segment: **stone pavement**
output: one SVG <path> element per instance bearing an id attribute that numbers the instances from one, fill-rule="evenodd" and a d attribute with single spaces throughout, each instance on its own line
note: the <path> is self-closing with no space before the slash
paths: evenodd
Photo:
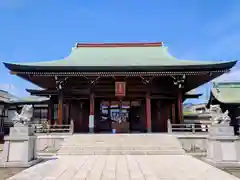
<path id="1" fill-rule="evenodd" d="M 39 164 L 25 170 L 9 179 L 10 180 L 211 180 L 215 179 L 220 180 L 235 180 L 239 179 L 235 177 L 188 155 L 95 155 L 77 156 L 74 155 L 70 156 L 60 156 L 55 159 Z"/>

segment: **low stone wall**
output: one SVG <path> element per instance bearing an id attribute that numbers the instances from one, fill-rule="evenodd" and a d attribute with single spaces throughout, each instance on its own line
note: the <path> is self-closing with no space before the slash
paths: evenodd
<path id="1" fill-rule="evenodd" d="M 207 135 L 190 134 L 186 134 L 183 133 L 176 135 L 177 137 L 180 141 L 184 150 L 192 155 L 203 156 L 205 156 L 207 148 Z M 54 153 L 58 151 L 64 139 L 73 135 L 67 134 L 53 134 L 49 135 L 37 134 L 37 141 L 36 148 L 38 153 Z"/>
<path id="2" fill-rule="evenodd" d="M 57 151 L 60 147 L 62 142 L 63 142 L 64 138 L 71 136 L 72 135 L 66 134 L 67 135 L 63 134 L 59 134 L 53 135 L 55 134 L 48 135 L 44 135 L 40 134 L 42 135 L 37 134 L 37 139 L 36 146 L 37 152 L 53 152 L 53 153 Z"/>

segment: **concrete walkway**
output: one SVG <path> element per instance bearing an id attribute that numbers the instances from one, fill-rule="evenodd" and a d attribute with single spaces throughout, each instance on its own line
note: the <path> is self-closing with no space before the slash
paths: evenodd
<path id="1" fill-rule="evenodd" d="M 77 156 L 61 156 L 56 159 L 45 162 L 32 167 L 10 178 L 9 180 L 211 180 L 215 179 L 220 180 L 236 180 L 239 179 L 218 169 L 188 155 L 99 155 Z"/>

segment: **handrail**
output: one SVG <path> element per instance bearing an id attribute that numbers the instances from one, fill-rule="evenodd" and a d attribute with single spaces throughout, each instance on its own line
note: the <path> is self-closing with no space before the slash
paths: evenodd
<path id="1" fill-rule="evenodd" d="M 183 126 L 179 126 L 178 124 L 172 124 L 172 131 L 174 132 L 178 131 L 177 132 L 181 131 L 186 132 L 186 131 L 188 132 L 192 132 L 194 134 L 197 132 L 208 132 L 209 126 L 210 125 L 200 124 L 183 124 Z M 198 127 L 199 126 L 201 127 Z"/>
<path id="2" fill-rule="evenodd" d="M 172 121 L 168 120 L 168 133 L 177 132 L 192 132 L 194 134 L 197 132 L 208 132 L 209 126 L 212 124 L 210 123 L 202 123 L 198 124 L 200 123 L 184 124 L 171 124 L 171 122 Z"/>
<path id="3" fill-rule="evenodd" d="M 32 125 L 34 128 L 34 132 L 37 133 L 70 133 L 70 134 L 74 133 L 74 124 L 72 120 L 71 119 L 70 124 L 57 125 L 41 124 L 32 124 Z"/>

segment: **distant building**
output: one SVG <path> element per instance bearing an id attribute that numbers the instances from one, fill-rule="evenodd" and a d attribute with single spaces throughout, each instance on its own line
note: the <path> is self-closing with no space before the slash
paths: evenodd
<path id="1" fill-rule="evenodd" d="M 210 97 L 208 104 L 208 106 L 212 104 L 219 104 L 222 109 L 226 109 L 229 106 L 240 106 L 240 82 L 219 82 L 217 83 L 213 83 L 213 86 L 211 90 Z"/>
<path id="2" fill-rule="evenodd" d="M 240 82 L 220 82 L 216 83 L 215 81 L 211 90 L 210 97 L 208 104 L 208 108 L 211 105 L 219 104 L 223 112 L 227 111 L 228 109 L 229 113 L 230 116 L 234 114 L 234 117 L 239 117 L 240 115 Z"/>

